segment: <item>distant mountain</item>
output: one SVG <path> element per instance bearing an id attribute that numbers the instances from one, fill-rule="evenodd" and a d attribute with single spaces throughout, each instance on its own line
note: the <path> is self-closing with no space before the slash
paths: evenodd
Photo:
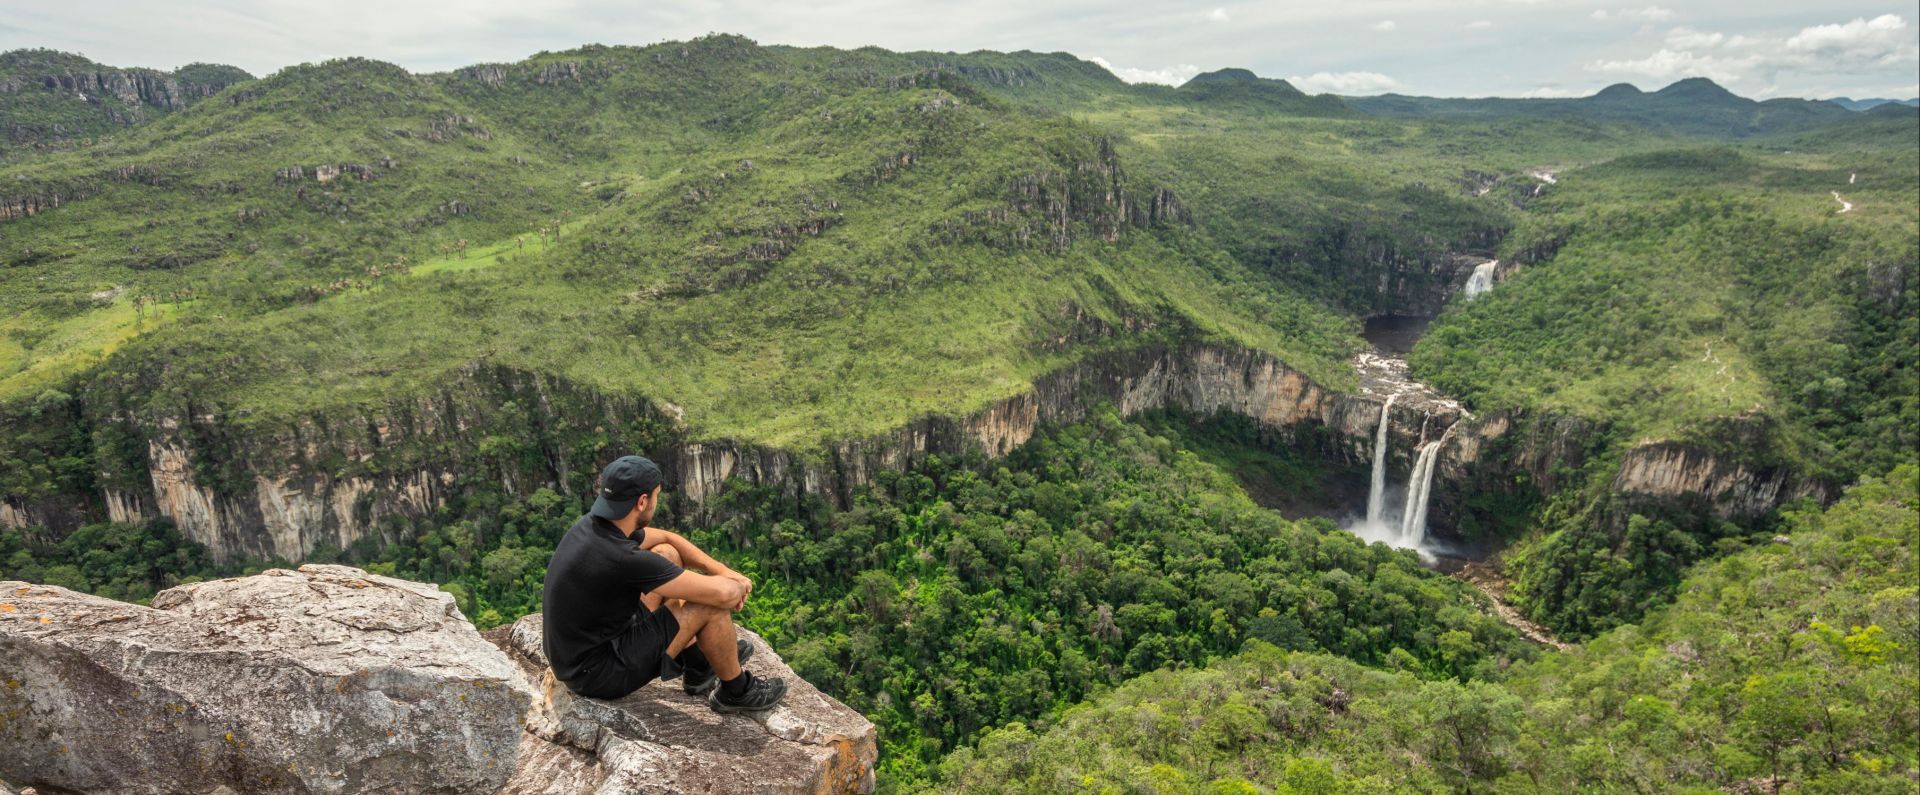
<path id="1" fill-rule="evenodd" d="M 144 68 L 121 68 L 102 65 L 79 55 L 44 49 L 21 49 L 0 54 L 0 127 L 0 159 L 13 147 L 104 134 L 138 124 L 186 107 L 233 84 L 253 80 L 252 74 L 228 65 L 196 63 L 168 72 Z"/>
<path id="2" fill-rule="evenodd" d="M 1827 101 L 1853 111 L 1865 111 L 1879 106 L 1891 104 L 1915 107 L 1920 107 L 1920 98 L 1901 100 L 1883 98 L 1855 99 L 1843 97 L 1837 97 Z"/>
<path id="3" fill-rule="evenodd" d="M 1332 95 L 1308 95 L 1284 80 L 1261 77 L 1248 70 L 1240 68 L 1225 68 L 1197 75 L 1172 92 L 1185 101 L 1199 100 L 1211 104 L 1239 104 L 1262 110 L 1274 110 L 1297 115 L 1330 116 L 1347 116 L 1356 115 L 1339 98 Z"/>
<path id="4" fill-rule="evenodd" d="M 1589 97 L 1542 99 L 1500 98 L 1432 98 L 1391 94 L 1374 97 L 1346 97 L 1345 105 L 1371 115 L 1393 117 L 1428 117 L 1487 120 L 1506 118 L 1569 118 L 1628 123 L 1677 134 L 1743 137 L 1750 135 L 1806 129 L 1853 118 L 1847 108 L 1834 102 L 1788 98 L 1757 101 L 1734 94 L 1708 78 L 1685 78 L 1650 94 L 1626 82 L 1610 86 Z"/>

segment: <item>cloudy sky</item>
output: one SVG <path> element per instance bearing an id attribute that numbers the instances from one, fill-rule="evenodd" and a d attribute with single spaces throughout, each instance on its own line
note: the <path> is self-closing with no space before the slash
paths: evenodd
<path id="1" fill-rule="evenodd" d="M 0 48 L 45 47 L 78 52 L 110 65 L 170 68 L 193 61 L 226 62 L 263 76 L 291 64 L 354 54 L 391 61 L 417 71 L 438 71 L 477 62 L 517 60 L 537 51 L 569 49 L 584 43 L 645 44 L 718 32 L 741 33 L 764 43 L 964 51 L 975 49 L 1065 51 L 1100 62 L 1127 80 L 1177 83 L 1201 71 L 1236 65 L 1313 90 L 1352 94 L 1390 91 L 1437 96 L 1580 96 L 1617 81 L 1653 88 L 1683 77 L 1702 74 L 1748 96 L 1914 96 L 1920 93 L 1920 14 L 1913 0 L 1662 0 L 1657 4 L 1600 0 L 1344 0 L 1340 2 L 1127 2 L 1123 0 L 653 0 L 647 3 L 606 0 L 213 0 L 88 0 L 0 5 Z"/>

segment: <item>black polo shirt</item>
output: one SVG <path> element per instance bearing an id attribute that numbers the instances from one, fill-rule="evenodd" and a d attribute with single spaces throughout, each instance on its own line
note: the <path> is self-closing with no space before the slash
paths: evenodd
<path id="1" fill-rule="evenodd" d="M 609 640 L 622 632 L 641 610 L 640 596 L 676 578 L 684 569 L 661 556 L 641 548 L 638 537 L 629 538 L 610 522 L 588 513 L 575 522 L 561 540 L 547 568 L 543 591 L 544 649 L 556 676 L 563 681 L 575 677 L 595 654 L 610 651 Z"/>

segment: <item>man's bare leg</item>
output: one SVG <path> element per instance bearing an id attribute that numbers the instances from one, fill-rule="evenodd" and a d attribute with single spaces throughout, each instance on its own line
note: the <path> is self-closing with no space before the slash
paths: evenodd
<path id="1" fill-rule="evenodd" d="M 679 630 L 667 648 L 667 656 L 676 656 L 690 644 L 696 643 L 721 681 L 731 681 L 741 674 L 737 634 L 729 611 L 723 608 L 685 602 L 681 600 L 670 600 L 667 604 L 679 623 Z"/>

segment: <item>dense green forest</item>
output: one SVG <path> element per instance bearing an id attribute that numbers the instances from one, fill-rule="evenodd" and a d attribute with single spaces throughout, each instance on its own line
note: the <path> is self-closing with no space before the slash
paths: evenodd
<path id="1" fill-rule="evenodd" d="M 1510 792 L 1572 791 L 1655 792 L 1780 791 L 1866 793 L 1911 793 L 1920 767 L 1920 601 L 1915 601 L 1920 533 L 1920 471 L 1908 464 L 1885 479 L 1867 478 L 1831 508 L 1790 512 L 1780 539 L 1689 570 L 1677 602 L 1580 646 L 1476 678 L 1429 680 L 1320 653 L 1287 650 L 1253 639 L 1246 651 L 1201 670 L 1156 671 L 1070 710 L 1044 731 L 1013 723 L 945 761 L 942 789 L 949 792 L 1225 793 Z"/>

